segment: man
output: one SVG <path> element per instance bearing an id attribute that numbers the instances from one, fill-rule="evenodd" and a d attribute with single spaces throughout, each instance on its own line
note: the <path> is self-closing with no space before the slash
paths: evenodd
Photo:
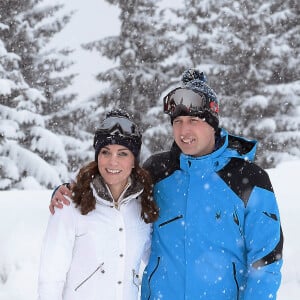
<path id="1" fill-rule="evenodd" d="M 281 272 L 283 239 L 278 208 L 272 186 L 267 173 L 252 162 L 256 149 L 256 142 L 230 135 L 223 129 L 219 128 L 218 101 L 216 94 L 207 84 L 204 75 L 191 68 L 183 74 L 182 85 L 171 91 L 164 99 L 164 112 L 170 115 L 173 128 L 174 143 L 170 151 L 154 155 L 146 161 L 145 166 L 151 174 L 154 181 L 154 197 L 160 210 L 159 219 L 154 223 L 151 254 L 143 276 L 141 296 L 142 300 L 193 300 L 198 299 L 221 300 L 254 300 L 275 299 L 281 280 Z"/>

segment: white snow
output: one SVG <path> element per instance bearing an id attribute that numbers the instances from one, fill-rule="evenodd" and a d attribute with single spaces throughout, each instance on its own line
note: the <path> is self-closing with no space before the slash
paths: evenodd
<path id="1" fill-rule="evenodd" d="M 2 95 L 6 95 L 10 94 L 12 89 L 15 87 L 15 83 L 13 81 L 6 79 L 0 79 L 0 94 Z"/>

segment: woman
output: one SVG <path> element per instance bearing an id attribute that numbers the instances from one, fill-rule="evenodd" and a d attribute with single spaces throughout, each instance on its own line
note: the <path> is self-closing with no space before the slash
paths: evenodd
<path id="1" fill-rule="evenodd" d="M 90 300 L 97 299 L 111 300 L 116 299 L 130 300 L 138 298 L 140 264 L 142 259 L 147 257 L 150 246 L 151 223 L 158 218 L 158 210 L 152 199 L 152 187 L 150 175 L 138 165 L 142 137 L 137 126 L 125 111 L 115 110 L 107 115 L 94 137 L 95 161 L 91 162 L 79 170 L 75 183 L 71 185 L 72 194 L 71 205 L 51 215 L 44 240 L 42 249 L 39 278 L 39 300 L 49 299 L 53 300 L 62 299 L 67 300 L 86 299 Z"/>

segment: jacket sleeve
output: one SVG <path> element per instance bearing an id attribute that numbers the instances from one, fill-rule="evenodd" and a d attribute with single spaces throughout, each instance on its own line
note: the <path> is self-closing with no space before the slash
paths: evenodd
<path id="1" fill-rule="evenodd" d="M 67 273 L 70 267 L 75 238 L 75 224 L 74 207 L 72 205 L 66 206 L 62 209 L 56 210 L 55 214 L 50 216 L 46 232 L 43 241 L 40 260 L 40 266 L 38 282 L 38 300 L 61 300 Z"/>
<path id="2" fill-rule="evenodd" d="M 245 211 L 245 241 L 247 252 L 248 273 L 247 285 L 245 289 L 244 300 L 260 299 L 258 300 L 276 299 L 276 295 L 281 281 L 282 251 L 283 245 L 283 237 L 280 223 L 280 219 L 278 207 L 271 183 L 266 172 L 260 169 L 260 174 L 256 178 L 258 181 L 252 190 L 247 203 Z"/>

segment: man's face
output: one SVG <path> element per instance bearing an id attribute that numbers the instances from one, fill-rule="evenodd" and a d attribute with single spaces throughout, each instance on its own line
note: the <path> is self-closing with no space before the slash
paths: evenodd
<path id="1" fill-rule="evenodd" d="M 215 144 L 215 132 L 213 128 L 207 123 L 203 120 L 198 117 L 190 116 L 179 116 L 174 119 L 173 124 L 173 133 L 175 141 L 183 153 L 189 155 L 197 157 L 206 155 L 210 153 L 214 150 Z"/>

